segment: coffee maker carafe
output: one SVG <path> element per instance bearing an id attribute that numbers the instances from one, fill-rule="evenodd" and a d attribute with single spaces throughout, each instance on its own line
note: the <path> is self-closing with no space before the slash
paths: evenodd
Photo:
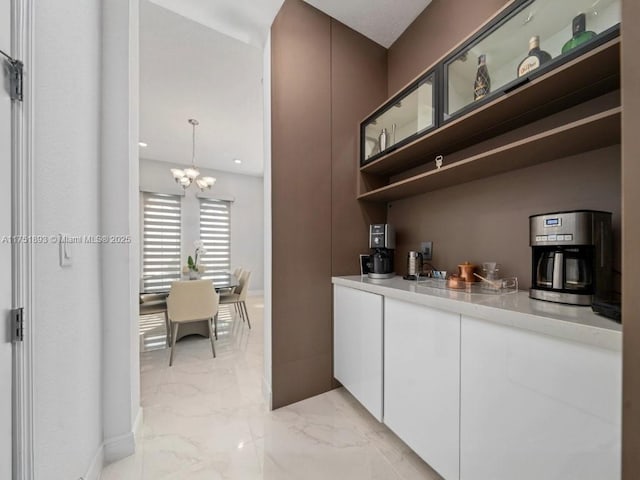
<path id="1" fill-rule="evenodd" d="M 532 277 L 530 298 L 575 305 L 591 305 L 594 296 L 605 298 L 610 295 L 612 276 L 612 258 L 611 213 L 587 210 L 534 215 L 530 217 L 530 245 L 532 249 Z"/>
<path id="2" fill-rule="evenodd" d="M 385 279 L 395 277 L 394 266 L 395 232 L 392 226 L 388 224 L 374 224 L 370 225 L 369 240 L 369 246 L 372 250 L 370 256 L 368 277 L 375 279 Z"/>

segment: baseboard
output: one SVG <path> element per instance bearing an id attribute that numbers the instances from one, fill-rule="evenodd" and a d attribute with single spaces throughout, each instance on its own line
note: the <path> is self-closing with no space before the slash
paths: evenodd
<path id="1" fill-rule="evenodd" d="M 272 396 L 271 387 L 268 383 L 265 377 L 263 375 L 262 384 L 262 390 L 263 398 L 265 402 L 268 406 L 268 410 L 271 411 L 273 409 L 272 406 Z"/>
<path id="2" fill-rule="evenodd" d="M 100 480 L 102 471 L 104 464 L 104 446 L 102 443 L 98 448 L 94 456 L 86 473 L 82 478 L 82 480 Z"/>
<path id="3" fill-rule="evenodd" d="M 142 432 L 143 420 L 143 408 L 139 407 L 137 415 L 133 425 L 133 431 L 136 442 L 139 439 Z"/>
<path id="4" fill-rule="evenodd" d="M 131 455 L 135 452 L 135 437 L 133 431 L 120 436 L 111 438 L 104 441 L 104 458 L 105 464 L 109 464 Z"/>
<path id="5" fill-rule="evenodd" d="M 263 296 L 264 294 L 264 290 L 250 290 L 247 292 L 248 296 Z"/>
<path id="6" fill-rule="evenodd" d="M 137 415 L 133 423 L 132 431 L 124 435 L 109 439 L 104 441 L 91 464 L 89 470 L 82 480 L 100 480 L 102 471 L 105 465 L 118 461 L 135 453 L 137 440 L 139 439 L 142 432 L 143 420 L 143 408 L 139 407 Z"/>

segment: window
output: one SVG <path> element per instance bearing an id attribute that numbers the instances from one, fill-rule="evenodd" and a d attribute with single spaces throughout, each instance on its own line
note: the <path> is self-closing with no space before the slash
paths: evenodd
<path id="1" fill-rule="evenodd" d="M 207 252 L 205 256 L 199 262 L 206 268 L 202 278 L 209 278 L 214 279 L 228 273 L 230 269 L 230 202 L 206 198 L 200 198 L 200 237 Z"/>
<path id="2" fill-rule="evenodd" d="M 143 193 L 143 200 L 143 292 L 169 291 L 172 282 L 180 279 L 181 275 L 181 198 L 177 195 L 150 193 Z"/>

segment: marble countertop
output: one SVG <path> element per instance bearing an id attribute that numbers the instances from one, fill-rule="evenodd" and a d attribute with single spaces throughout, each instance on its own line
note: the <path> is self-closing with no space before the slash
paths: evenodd
<path id="1" fill-rule="evenodd" d="M 622 326 L 614 321 L 596 314 L 588 307 L 564 305 L 529 298 L 527 290 L 499 295 L 491 294 L 469 293 L 419 285 L 414 281 L 405 280 L 399 276 L 385 280 L 376 280 L 363 276 L 332 277 L 332 283 L 381 295 L 386 297 L 418 304 L 530 331 L 615 351 L 622 351 Z"/>

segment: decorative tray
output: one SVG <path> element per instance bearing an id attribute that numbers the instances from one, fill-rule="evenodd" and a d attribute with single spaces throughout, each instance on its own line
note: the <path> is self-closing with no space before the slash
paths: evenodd
<path id="1" fill-rule="evenodd" d="M 514 293 L 518 292 L 518 282 L 517 277 L 512 277 L 488 281 L 470 282 L 455 282 L 456 288 L 451 287 L 452 284 L 449 279 L 418 276 L 415 281 L 418 286 L 436 288 L 467 293 L 480 294 L 500 295 Z"/>

